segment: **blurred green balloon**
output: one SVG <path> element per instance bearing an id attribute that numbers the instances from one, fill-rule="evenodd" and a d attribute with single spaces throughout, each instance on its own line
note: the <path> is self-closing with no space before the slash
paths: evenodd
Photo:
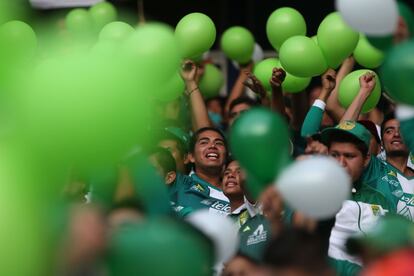
<path id="1" fill-rule="evenodd" d="M 219 68 L 212 64 L 206 64 L 205 66 L 204 73 L 201 78 L 200 80 L 199 87 L 201 92 L 206 99 L 211 98 L 218 96 L 221 88 L 223 87 L 224 83 L 224 78 L 223 74 Z"/>
<path id="2" fill-rule="evenodd" d="M 321 23 L 318 29 L 317 36 L 318 44 L 322 51 L 325 57 L 329 67 L 336 69 L 347 57 L 351 55 L 355 48 L 358 42 L 359 38 L 359 33 L 355 31 L 345 23 L 341 16 L 338 12 L 334 12 L 325 17 L 325 18 Z"/>
<path id="3" fill-rule="evenodd" d="M 187 58 L 191 59 L 195 57 L 200 55 L 210 49 L 214 43 L 216 38 L 216 29 L 213 21 L 206 15 L 202 13 L 192 13 L 183 17 L 178 23 L 175 30 L 175 35 L 177 39 L 180 49 L 182 58 L 186 59 Z"/>
<path id="4" fill-rule="evenodd" d="M 111 3 L 104 1 L 96 4 L 90 7 L 89 12 L 93 21 L 96 30 L 100 31 L 105 25 L 116 20 L 117 20 L 117 10 Z"/>
<path id="5" fill-rule="evenodd" d="M 163 85 L 170 80 L 180 69 L 180 60 L 179 49 L 172 29 L 167 25 L 155 23 L 148 23 L 138 27 L 126 40 L 122 45 L 120 51 L 125 63 L 129 68 L 129 70 L 133 70 L 136 76 L 136 84 L 139 86 L 146 83 L 150 85 L 155 85 L 159 86 Z M 154 91 L 148 91 L 145 93 L 154 93 Z"/>
<path id="6" fill-rule="evenodd" d="M 368 36 L 366 37 L 368 41 L 372 46 L 381 51 L 385 52 L 389 50 L 393 45 L 393 35 L 389 35 L 391 36 L 378 37 L 372 36 Z"/>
<path id="7" fill-rule="evenodd" d="M 236 61 L 241 64 L 247 64 L 251 60 L 254 49 L 254 45 L 255 43 L 254 38 L 251 32 L 247 29 L 243 27 L 238 26 L 234 26 L 226 30 L 223 34 L 221 38 L 221 47 L 223 51 L 227 56 L 229 58 Z"/>
<path id="8" fill-rule="evenodd" d="M 261 61 L 254 66 L 253 73 L 262 84 L 266 90 L 267 91 L 271 91 L 270 78 L 271 80 L 272 72 L 273 68 L 277 67 L 281 67 L 278 59 L 274 58 L 268 58 Z"/>
<path id="9" fill-rule="evenodd" d="M 274 49 L 279 50 L 283 43 L 289 38 L 293 36 L 299 35 L 306 36 L 306 23 L 302 15 L 296 10 L 292 8 L 288 7 L 283 7 L 274 11 L 269 17 L 266 24 L 266 29 L 267 37 Z"/>
<path id="10" fill-rule="evenodd" d="M 290 150 L 289 133 L 287 125 L 283 118 L 279 115 L 263 108 L 254 108 L 242 114 L 235 122 L 230 133 L 230 142 L 231 150 L 234 154 L 236 159 L 240 162 L 241 166 L 246 170 L 247 174 L 254 178 L 254 183 L 263 187 L 273 182 L 283 167 L 289 163 L 290 157 Z M 251 187 L 248 187 L 249 190 L 255 190 Z"/>
<path id="11" fill-rule="evenodd" d="M 99 37 L 99 41 L 123 42 L 125 40 L 134 32 L 134 28 L 132 27 L 128 24 L 120 21 L 115 21 L 117 22 L 112 22 L 105 25 L 100 32 Z"/>
<path id="12" fill-rule="evenodd" d="M 411 105 L 414 105 L 414 95 L 413 91 L 414 87 L 413 83 L 414 65 L 414 41 L 413 39 L 409 41 L 395 46 L 393 47 L 386 56 L 383 64 L 380 69 L 380 75 L 383 81 L 383 84 L 387 92 L 394 100 Z"/>
<path id="13" fill-rule="evenodd" d="M 10 94 L 14 119 L 19 135 L 34 154 L 41 155 L 52 164 L 75 165 L 85 168 L 116 163 L 134 145 L 145 142 L 147 124 L 150 123 L 148 116 L 151 108 L 148 98 L 148 92 L 158 89 L 159 85 L 146 83 L 136 86 L 136 75 L 131 70 L 118 60 L 102 59 L 88 55 L 69 55 L 40 63 L 33 73 L 27 76 L 20 89 Z"/>
<path id="14" fill-rule="evenodd" d="M 384 59 L 384 55 L 383 52 L 372 46 L 363 33 L 362 35 L 361 33 L 359 41 L 355 49 L 353 54 L 356 61 L 362 66 L 372 69 L 379 67 L 382 63 Z"/>
<path id="15" fill-rule="evenodd" d="M 113 237 L 109 247 L 109 256 L 108 260 L 110 275 L 122 276 L 139 275 L 167 276 L 172 275 L 186 275 L 203 276 L 212 275 L 212 268 L 214 264 L 214 249 L 211 241 L 190 226 L 183 222 L 177 220 L 167 219 L 153 219 L 137 224 L 126 225 L 117 232 Z"/>
<path id="16" fill-rule="evenodd" d="M 5 66 L 10 66 L 17 63 L 22 62 L 26 62 L 30 59 L 34 57 L 37 47 L 37 38 L 35 33 L 31 27 L 27 24 L 21 21 L 10 21 L 0 26 L 0 46 L 1 44 L 0 57 L 1 63 L 0 67 Z"/>
<path id="17" fill-rule="evenodd" d="M 287 71 L 292 74 L 299 77 L 311 77 L 320 75 L 324 73 L 327 69 L 327 64 L 321 50 L 315 42 L 310 38 L 303 36 L 294 36 L 285 41 L 282 46 L 279 53 L 279 57 L 282 65 Z"/>
<path id="18" fill-rule="evenodd" d="M 366 73 L 369 72 L 374 74 L 376 79 L 376 84 L 371 94 L 366 101 L 362 108 L 362 114 L 370 111 L 376 106 L 379 101 L 381 94 L 381 87 L 380 80 L 377 74 L 370 70 L 364 69 L 360 69 L 362 70 L 357 70 L 352 72 L 345 77 L 340 84 L 339 88 L 338 99 L 340 103 L 344 108 L 348 108 L 351 104 L 359 92 L 360 88 L 359 78 Z"/>
<path id="19" fill-rule="evenodd" d="M 169 102 L 174 100 L 178 98 L 184 93 L 185 89 L 185 83 L 181 76 L 179 72 L 178 72 L 172 76 L 165 84 L 165 86 L 156 91 L 156 98 L 160 100 L 165 102 Z"/>
<path id="20" fill-rule="evenodd" d="M 70 11 L 67 15 L 65 21 L 66 28 L 67 28 L 69 32 L 76 36 L 82 36 L 82 37 L 91 35 L 91 34 L 93 30 L 93 21 L 91 16 L 89 12 L 85 9 L 81 8 L 77 8 Z"/>
<path id="21" fill-rule="evenodd" d="M 318 43 L 317 36 L 315 35 L 310 38 L 318 45 Z"/>

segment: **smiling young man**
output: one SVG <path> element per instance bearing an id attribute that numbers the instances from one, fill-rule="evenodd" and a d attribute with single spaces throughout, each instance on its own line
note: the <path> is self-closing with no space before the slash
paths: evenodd
<path id="1" fill-rule="evenodd" d="M 414 220 L 414 171 L 407 165 L 410 153 L 400 133 L 400 122 L 392 115 L 385 117 L 381 127 L 382 144 L 386 154 L 386 159 L 383 163 L 377 158 L 372 157 L 370 164 L 364 174 L 363 178 L 368 184 L 382 192 L 389 200 L 393 202 L 397 212 L 411 220 Z M 382 181 L 376 181 L 379 177 Z"/>
<path id="2" fill-rule="evenodd" d="M 228 214 L 231 208 L 228 199 L 224 194 L 222 190 L 221 179 L 222 174 L 227 157 L 227 145 L 224 135 L 218 129 L 211 127 L 206 127 L 200 129 L 194 133 L 191 143 L 190 152 L 188 157 L 194 168 L 194 172 L 188 176 L 184 176 L 176 185 L 179 190 L 176 200 L 176 206 L 175 210 L 183 217 L 194 211 L 200 209 L 207 208 L 212 212 L 223 214 Z"/>

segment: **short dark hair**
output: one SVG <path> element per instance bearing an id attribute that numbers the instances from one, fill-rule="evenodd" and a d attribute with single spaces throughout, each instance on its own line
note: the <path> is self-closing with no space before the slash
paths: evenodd
<path id="1" fill-rule="evenodd" d="M 147 153 L 150 157 L 152 154 L 155 158 L 157 162 L 163 170 L 165 174 L 172 171 L 176 172 L 176 164 L 175 160 L 172 155 L 169 151 L 161 147 L 153 147 L 149 149 L 148 149 Z"/>
<path id="2" fill-rule="evenodd" d="M 165 130 L 163 130 L 159 132 L 158 137 L 158 142 L 160 142 L 164 140 L 172 140 L 176 142 L 177 143 L 177 147 L 183 157 L 186 153 L 188 153 L 187 147 L 181 139 L 180 139 L 175 135 Z"/>
<path id="3" fill-rule="evenodd" d="M 263 261 L 265 265 L 275 269 L 295 268 L 299 270 L 310 272 L 313 275 L 318 275 L 323 271 L 330 268 L 327 262 L 327 254 L 320 237 L 316 234 L 307 232 L 303 229 L 293 229 L 284 229 L 276 238 L 271 241 L 264 253 Z"/>
<path id="4" fill-rule="evenodd" d="M 396 117 L 394 113 L 395 112 L 391 112 L 387 114 L 384 117 L 384 119 L 382 123 L 381 124 L 381 137 L 382 139 L 384 134 L 385 128 L 385 124 L 389 121 L 395 119 L 396 119 Z"/>
<path id="5" fill-rule="evenodd" d="M 252 107 L 254 106 L 258 106 L 259 104 L 260 103 L 256 100 L 250 98 L 248 97 L 242 96 L 235 99 L 230 103 L 229 107 L 229 111 L 230 111 L 237 105 L 242 104 L 246 104 Z"/>
<path id="6" fill-rule="evenodd" d="M 361 140 L 351 134 L 346 133 L 342 132 L 332 132 L 329 137 L 329 140 L 327 144 L 328 148 L 330 148 L 332 144 L 332 143 L 336 142 L 343 143 L 351 143 L 355 145 L 360 152 L 361 152 L 363 156 L 367 156 L 369 151 L 369 149 L 367 145 Z"/>
<path id="7" fill-rule="evenodd" d="M 194 154 L 195 146 L 200 135 L 204 132 L 209 131 L 213 131 L 219 134 L 222 138 L 224 142 L 226 150 L 227 149 L 228 149 L 226 137 L 225 136 L 221 130 L 215 127 L 205 127 L 198 129 L 192 136 L 190 146 L 190 151 Z"/>

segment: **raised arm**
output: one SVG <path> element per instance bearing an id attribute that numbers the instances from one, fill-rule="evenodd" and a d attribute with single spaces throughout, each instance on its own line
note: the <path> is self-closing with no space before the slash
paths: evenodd
<path id="1" fill-rule="evenodd" d="M 278 112 L 282 115 L 286 117 L 287 117 L 283 96 L 282 88 L 282 84 L 286 77 L 286 72 L 281 68 L 273 68 L 270 83 L 272 89 L 271 106 L 272 110 Z"/>
<path id="2" fill-rule="evenodd" d="M 320 94 L 311 107 L 308 112 L 302 126 L 301 131 L 301 137 L 308 137 L 318 132 L 320 128 L 323 117 L 323 114 L 325 110 L 327 100 L 334 89 L 336 85 L 336 73 L 333 69 L 329 69 L 322 77 L 322 88 Z"/>
<path id="3" fill-rule="evenodd" d="M 231 102 L 237 98 L 238 98 L 243 95 L 244 89 L 244 83 L 248 78 L 248 73 L 251 73 L 253 65 L 253 63 L 248 63 L 250 64 L 243 66 L 245 67 L 240 67 L 239 75 L 234 84 L 225 104 L 225 114 L 228 114 L 230 107 Z"/>
<path id="4" fill-rule="evenodd" d="M 270 104 L 266 89 L 265 88 L 261 82 L 256 76 L 251 73 L 246 73 L 247 77 L 243 84 L 252 91 L 258 96 L 262 105 L 271 107 L 270 106 Z"/>
<path id="5" fill-rule="evenodd" d="M 193 61 L 187 60 L 182 65 L 181 75 L 185 83 L 186 89 L 186 94 L 189 98 L 191 109 L 193 131 L 197 130 L 204 127 L 208 127 L 213 126 L 209 118 L 207 109 L 204 100 L 200 91 L 196 80 L 197 78 L 197 66 Z"/>
<path id="6" fill-rule="evenodd" d="M 358 93 L 351 104 L 346 110 L 344 115 L 341 119 L 341 122 L 349 120 L 354 121 L 358 120 L 358 118 L 361 112 L 363 106 L 367 99 L 371 94 L 375 86 L 376 82 L 375 75 L 372 73 L 366 73 L 359 78 L 360 88 L 359 92 Z"/>
<path id="7" fill-rule="evenodd" d="M 335 88 L 332 92 L 328 98 L 327 103 L 326 110 L 330 116 L 336 123 L 340 121 L 343 116 L 345 112 L 345 110 L 340 104 L 338 100 L 338 91 L 340 83 L 346 75 L 350 73 L 352 70 L 354 66 L 355 62 L 354 58 L 352 56 L 345 59 L 345 60 L 338 71 L 336 79 L 336 84 Z"/>

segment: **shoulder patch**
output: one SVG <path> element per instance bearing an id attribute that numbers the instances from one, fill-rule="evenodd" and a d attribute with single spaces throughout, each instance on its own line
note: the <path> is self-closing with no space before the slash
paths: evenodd
<path id="1" fill-rule="evenodd" d="M 395 172 L 391 170 L 387 173 L 387 174 L 394 177 L 398 177 L 397 176 L 396 172 Z"/>

